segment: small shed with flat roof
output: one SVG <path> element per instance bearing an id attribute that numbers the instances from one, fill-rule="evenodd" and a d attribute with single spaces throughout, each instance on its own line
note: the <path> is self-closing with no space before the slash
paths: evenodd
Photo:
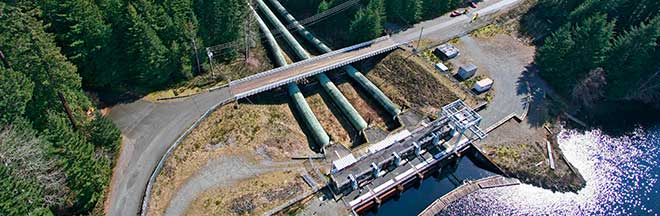
<path id="1" fill-rule="evenodd" d="M 469 78 L 475 75 L 477 70 L 477 66 L 473 64 L 469 63 L 470 64 L 463 65 L 459 68 L 458 72 L 458 76 L 462 79 L 464 80 Z"/>
<path id="2" fill-rule="evenodd" d="M 454 46 L 450 44 L 443 44 L 435 48 L 433 52 L 440 58 L 444 60 L 448 60 L 456 57 L 460 55 L 459 49 Z"/>

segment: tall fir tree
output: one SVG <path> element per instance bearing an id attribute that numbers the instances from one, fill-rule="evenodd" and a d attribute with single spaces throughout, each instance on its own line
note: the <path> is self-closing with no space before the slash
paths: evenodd
<path id="1" fill-rule="evenodd" d="M 544 45 L 539 48 L 535 60 L 536 64 L 540 67 L 540 75 L 550 82 L 559 92 L 566 94 L 570 88 L 570 87 L 566 81 L 571 79 L 572 77 L 570 70 L 571 65 L 566 63 L 570 61 L 566 57 L 575 45 L 575 43 L 572 39 L 571 32 L 571 27 L 567 25 L 554 32 L 551 36 L 545 39 Z"/>
<path id="2" fill-rule="evenodd" d="M 658 47 L 658 40 L 660 36 L 660 15 L 655 18 L 637 27 L 632 28 L 621 35 L 614 41 L 612 47 L 606 60 L 605 69 L 607 76 L 608 83 L 607 90 L 607 97 L 614 99 L 618 99 L 634 97 L 634 94 L 637 89 L 637 85 L 651 74 L 657 70 L 656 66 L 658 61 L 655 54 Z"/>
<path id="3" fill-rule="evenodd" d="M 245 19 L 247 16 L 247 6 L 243 0 L 217 0 L 215 1 L 204 1 L 204 12 L 203 16 L 204 28 L 204 39 L 208 45 L 216 45 L 229 42 L 233 42 L 241 39 L 244 35 Z"/>
<path id="4" fill-rule="evenodd" d="M 92 88 L 106 86 L 112 80 L 112 72 L 108 72 L 106 69 L 108 51 L 103 49 L 109 49 L 108 45 L 112 31 L 111 26 L 105 22 L 103 15 L 99 8 L 94 1 L 87 0 L 58 1 L 52 0 L 41 1 L 41 7 L 44 12 L 44 20 L 50 24 L 49 30 L 55 33 L 57 42 L 62 48 L 63 53 L 76 65 L 85 85 Z"/>
<path id="5" fill-rule="evenodd" d="M 383 29 L 382 21 L 383 15 L 383 4 L 382 0 L 370 0 L 370 1 L 366 8 L 362 8 L 361 10 L 356 13 L 354 20 L 350 23 L 349 31 L 355 43 L 363 42 L 369 40 L 376 38 L 382 33 Z"/>
<path id="6" fill-rule="evenodd" d="M 131 25 L 128 30 L 127 35 L 129 47 L 128 54 L 135 58 L 131 63 L 130 70 L 133 76 L 141 83 L 149 83 L 148 86 L 155 86 L 165 84 L 170 77 L 168 69 L 168 49 L 165 47 L 154 29 L 143 20 L 148 20 L 141 17 L 131 3 L 128 6 L 128 13 Z"/>
<path id="7" fill-rule="evenodd" d="M 609 41 L 611 40 L 615 23 L 607 21 L 607 15 L 600 13 L 579 22 L 572 30 L 572 37 L 575 44 L 567 54 L 566 59 L 570 61 L 572 66 L 569 71 L 573 75 L 573 79 L 566 80 L 572 87 L 578 80 L 582 80 L 589 72 L 602 64 L 610 45 Z"/>
<path id="8" fill-rule="evenodd" d="M 0 96 L 0 114 L 0 126 L 12 123 L 18 118 L 20 118 L 24 116 L 28 103 L 31 99 L 34 85 L 24 74 L 6 68 L 0 67 L 0 92 L 4 92 Z"/>

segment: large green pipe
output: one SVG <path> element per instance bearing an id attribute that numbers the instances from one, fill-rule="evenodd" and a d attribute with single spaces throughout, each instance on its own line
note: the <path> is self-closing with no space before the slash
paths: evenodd
<path id="1" fill-rule="evenodd" d="M 396 116 L 401 112 L 399 106 L 395 104 L 376 86 L 370 81 L 359 71 L 352 66 L 350 65 L 344 67 L 345 71 L 374 97 L 391 115 Z M 288 22 L 293 24 L 297 31 L 307 40 L 315 46 L 321 51 L 325 53 L 333 51 L 329 47 L 320 40 L 303 26 L 280 4 L 278 0 L 270 0 L 270 1 L 274 7 Z"/>
<path id="2" fill-rule="evenodd" d="M 250 8 L 258 23 L 261 30 L 264 34 L 265 35 L 267 40 L 266 40 L 273 53 L 274 59 L 277 66 L 284 66 L 288 64 L 282 52 L 280 47 L 277 42 L 272 33 L 269 29 L 266 24 L 260 17 L 252 7 L 251 5 Z"/>
<path id="3" fill-rule="evenodd" d="M 324 73 L 321 73 L 316 76 L 322 87 L 324 89 L 339 108 L 347 117 L 349 121 L 357 130 L 361 131 L 367 127 L 367 123 L 339 90 Z M 290 44 L 293 47 L 294 51 L 299 58 L 306 59 L 310 58 L 310 56 L 291 34 L 262 0 L 257 0 L 259 8 L 275 26 L 279 31 L 283 33 L 286 42 Z"/>
<path id="4" fill-rule="evenodd" d="M 257 0 L 258 6 L 261 11 L 265 14 L 267 19 L 283 34 L 285 40 L 292 46 L 293 50 L 298 57 L 302 59 L 307 59 L 311 57 L 305 50 L 302 46 L 286 28 L 277 18 L 276 16 L 268 7 L 262 0 Z"/>
<path id="5" fill-rule="evenodd" d="M 295 82 L 293 82 L 288 84 L 288 92 L 292 99 L 294 105 L 300 113 L 306 126 L 309 128 L 316 143 L 323 147 L 327 146 L 330 142 L 330 138 L 312 111 L 300 90 Z M 284 66 L 288 64 L 277 42 L 268 28 L 266 24 L 259 16 L 253 8 L 250 8 L 254 14 L 259 24 L 259 27 L 266 36 L 267 42 L 273 52 L 275 59 L 275 63 L 279 66 Z"/>

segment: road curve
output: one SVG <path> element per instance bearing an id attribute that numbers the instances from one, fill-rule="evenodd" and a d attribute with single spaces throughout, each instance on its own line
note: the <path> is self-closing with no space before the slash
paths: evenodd
<path id="1" fill-rule="evenodd" d="M 216 91 L 203 93 L 181 101 L 165 103 L 154 103 L 143 100 L 139 100 L 128 104 L 120 104 L 113 107 L 108 115 L 121 130 L 123 135 L 122 145 L 117 163 L 114 169 L 105 211 L 109 215 L 125 216 L 138 214 L 148 179 L 162 156 L 178 136 L 211 107 L 221 101 L 231 98 L 228 90 L 221 89 Z"/>

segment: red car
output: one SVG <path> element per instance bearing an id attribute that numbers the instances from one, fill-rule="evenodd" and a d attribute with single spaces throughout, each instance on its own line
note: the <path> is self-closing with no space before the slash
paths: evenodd
<path id="1" fill-rule="evenodd" d="M 456 17 L 461 15 L 464 14 L 460 12 L 456 10 L 454 11 L 451 13 L 450 12 L 450 17 Z"/>
<path id="2" fill-rule="evenodd" d="M 473 2 L 471 2 L 469 3 L 470 7 L 475 8 L 477 8 L 477 3 Z"/>

